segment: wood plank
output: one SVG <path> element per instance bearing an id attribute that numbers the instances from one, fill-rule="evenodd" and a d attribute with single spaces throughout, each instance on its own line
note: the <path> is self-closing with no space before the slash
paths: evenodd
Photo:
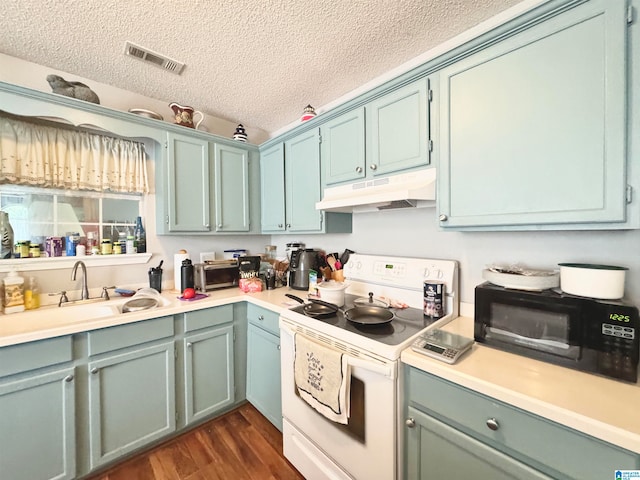
<path id="1" fill-rule="evenodd" d="M 113 466 L 107 470 L 89 477 L 86 480 L 237 480 L 304 480 L 303 476 L 285 459 L 282 453 L 282 434 L 248 402 L 228 413 L 149 450 Z"/>

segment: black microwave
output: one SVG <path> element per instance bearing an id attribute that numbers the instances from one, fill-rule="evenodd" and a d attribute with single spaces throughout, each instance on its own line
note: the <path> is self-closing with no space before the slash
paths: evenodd
<path id="1" fill-rule="evenodd" d="M 476 341 L 485 345 L 555 364 L 630 382 L 637 382 L 638 373 L 640 322 L 637 307 L 618 301 L 607 301 L 569 295 L 556 290 L 530 291 L 507 289 L 487 282 L 475 288 L 475 305 L 474 336 Z"/>

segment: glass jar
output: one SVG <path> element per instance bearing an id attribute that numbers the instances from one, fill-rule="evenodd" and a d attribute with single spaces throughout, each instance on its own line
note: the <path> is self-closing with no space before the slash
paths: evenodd
<path id="1" fill-rule="evenodd" d="M 103 239 L 101 243 L 101 254 L 104 255 L 110 255 L 113 253 L 111 240 L 107 239 Z"/>
<path id="2" fill-rule="evenodd" d="M 34 258 L 39 258 L 41 253 L 40 246 L 40 244 L 30 244 L 29 251 L 29 257 Z"/>
<path id="3" fill-rule="evenodd" d="M 122 243 L 119 241 L 115 241 L 113 244 L 112 249 L 112 253 L 115 254 L 121 254 L 123 253 L 122 248 Z"/>

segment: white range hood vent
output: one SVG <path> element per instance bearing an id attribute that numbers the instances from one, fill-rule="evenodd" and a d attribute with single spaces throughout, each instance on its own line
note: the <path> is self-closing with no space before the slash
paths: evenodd
<path id="1" fill-rule="evenodd" d="M 408 208 L 435 207 L 436 172 L 435 168 L 431 168 L 409 173 L 380 178 L 324 189 L 322 201 L 316 203 L 316 209 L 333 212 L 341 212 L 358 213 L 391 209 Z"/>

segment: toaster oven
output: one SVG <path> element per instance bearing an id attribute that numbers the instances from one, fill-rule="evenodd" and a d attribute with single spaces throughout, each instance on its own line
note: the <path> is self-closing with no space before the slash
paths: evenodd
<path id="1" fill-rule="evenodd" d="M 196 291 L 203 293 L 213 290 L 238 286 L 239 278 L 239 265 L 237 259 L 230 259 L 226 260 L 212 260 L 201 263 L 194 264 L 194 283 Z"/>

